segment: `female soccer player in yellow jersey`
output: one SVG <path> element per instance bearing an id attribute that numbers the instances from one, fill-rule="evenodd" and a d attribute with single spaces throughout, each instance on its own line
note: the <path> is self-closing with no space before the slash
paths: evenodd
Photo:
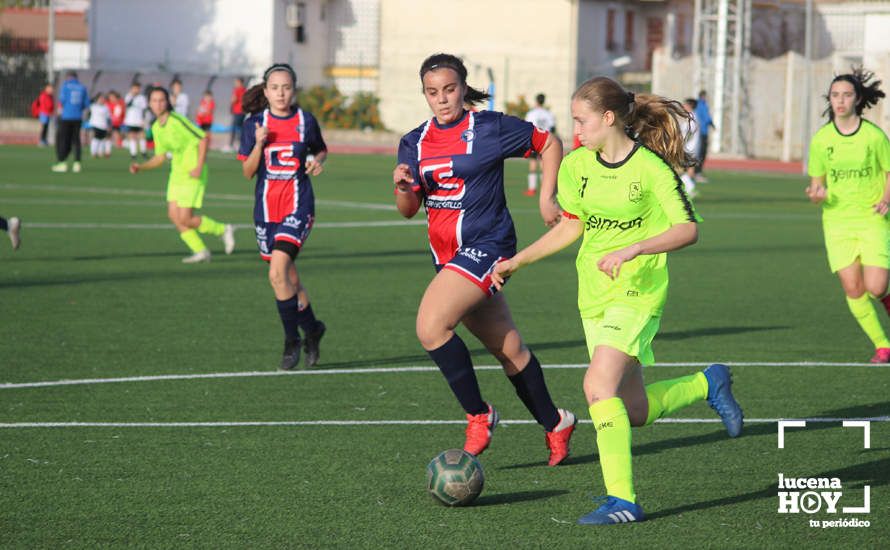
<path id="1" fill-rule="evenodd" d="M 890 237 L 890 223 L 887 218 L 890 195 L 890 143 L 882 130 L 861 116 L 864 109 L 877 103 L 886 94 L 878 89 L 880 81 L 870 83 L 872 73 L 860 69 L 834 77 L 827 94 L 829 122 L 816 132 L 810 144 L 808 172 L 812 181 L 805 191 L 811 201 L 822 206 L 823 231 L 830 269 L 838 275 L 850 310 L 854 317 L 876 348 L 872 363 L 890 363 L 890 343 L 869 298 L 881 299 L 889 314 L 888 276 Z"/>
<path id="2" fill-rule="evenodd" d="M 718 412 L 731 437 L 739 436 L 742 426 L 742 411 L 732 395 L 730 374 L 727 366 L 717 364 L 692 375 L 644 385 L 641 365 L 654 363 L 651 343 L 658 329 L 668 285 L 666 253 L 697 242 L 697 215 L 673 167 L 687 163 L 679 121 L 687 116 L 679 103 L 656 96 L 628 93 L 617 82 L 601 76 L 583 83 L 573 95 L 571 106 L 575 131 L 583 145 L 564 158 L 559 171 L 557 198 L 564 212 L 560 222 L 540 239 L 496 267 L 493 278 L 498 285 L 521 267 L 562 249 L 584 234 L 576 262 L 579 280 L 578 301 L 590 359 L 582 385 L 597 434 L 597 445 L 607 494 L 598 508 L 578 520 L 582 524 L 612 524 L 644 520 L 644 515 L 634 492 L 631 461 L 631 426 L 643 426 L 704 398 Z"/>
<path id="3" fill-rule="evenodd" d="M 216 221 L 205 215 L 194 215 L 194 209 L 201 209 L 209 172 L 205 163 L 209 140 L 205 133 L 185 117 L 172 111 L 169 95 L 166 89 L 157 87 L 151 90 L 149 97 L 149 107 L 157 118 L 152 126 L 155 146 L 155 155 L 144 163 L 132 163 L 129 168 L 131 174 L 160 167 L 170 154 L 172 163 L 167 189 L 168 217 L 179 232 L 181 238 L 193 254 L 183 259 L 183 263 L 210 262 L 211 255 L 198 233 L 216 235 L 223 239 L 226 254 L 232 254 L 235 244 L 233 226 Z"/>

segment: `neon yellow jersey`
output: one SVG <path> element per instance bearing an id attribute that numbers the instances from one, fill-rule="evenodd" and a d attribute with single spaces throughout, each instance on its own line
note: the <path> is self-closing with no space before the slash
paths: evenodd
<path id="1" fill-rule="evenodd" d="M 186 174 L 192 170 L 197 164 L 198 160 L 199 144 L 205 136 L 204 132 L 185 117 L 174 112 L 170 112 L 165 124 L 161 125 L 157 119 L 151 126 L 152 133 L 155 144 L 155 155 L 164 155 L 170 153 L 172 157 L 171 176 Z M 206 164 L 204 168 L 206 173 Z"/>
<path id="2" fill-rule="evenodd" d="M 615 282 L 597 268 L 597 261 L 606 254 L 662 233 L 675 224 L 701 221 L 686 193 L 681 180 L 667 162 L 641 144 L 636 144 L 627 158 L 618 163 L 607 163 L 595 152 L 583 147 L 576 149 L 563 160 L 558 175 L 558 200 L 564 211 L 579 218 L 584 225 L 584 237 L 576 261 L 579 280 L 579 309 L 583 318 L 595 317 L 603 312 L 606 306 L 617 302 L 648 311 L 654 316 L 660 315 L 665 301 L 668 284 L 666 253 L 640 256 L 622 266 Z"/>
<path id="3" fill-rule="evenodd" d="M 826 177 L 827 197 L 823 205 L 823 215 L 825 219 L 858 219 L 874 216 L 873 207 L 882 197 L 890 168 L 890 141 L 881 129 L 862 117 L 856 131 L 848 135 L 841 134 L 833 122 L 824 125 L 812 138 L 809 151 L 808 173 L 812 177 Z"/>

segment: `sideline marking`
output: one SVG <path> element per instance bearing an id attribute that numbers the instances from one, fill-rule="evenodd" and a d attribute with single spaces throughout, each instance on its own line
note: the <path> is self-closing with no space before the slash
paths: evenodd
<path id="1" fill-rule="evenodd" d="M 125 229 L 152 230 L 173 230 L 172 224 L 134 224 L 112 223 L 66 223 L 44 222 L 27 222 L 26 227 L 30 229 Z M 427 220 L 385 220 L 381 221 L 358 221 L 336 222 L 321 222 L 313 224 L 313 228 L 353 228 L 411 226 L 427 225 Z M 236 229 L 254 229 L 253 224 L 233 224 Z"/>
<path id="2" fill-rule="evenodd" d="M 0 429 L 31 428 L 113 427 L 111 428 L 153 428 L 176 427 L 283 427 L 338 426 L 387 426 L 410 425 L 466 425 L 466 420 L 308 420 L 306 421 L 269 421 L 167 422 L 32 422 L 0 423 Z M 668 418 L 656 420 L 656 424 L 712 424 L 721 422 L 720 418 Z M 808 422 L 825 423 L 851 421 L 845 418 L 833 418 L 818 417 L 802 419 Z M 533 420 L 499 420 L 499 424 L 510 425 L 523 425 L 538 424 Z M 746 423 L 777 423 L 785 419 L 779 418 L 754 418 L 745 420 Z M 863 422 L 890 422 L 890 416 L 853 419 Z M 592 425 L 592 420 L 579 419 L 579 423 Z"/>
<path id="3" fill-rule="evenodd" d="M 105 378 L 59 380 L 17 383 L 0 383 L 0 390 L 8 389 L 113 383 L 174 380 L 209 379 L 281 376 L 314 376 L 352 374 L 367 374 L 421 372 L 438 372 L 438 366 L 410 366 L 408 367 L 396 367 L 287 371 L 256 371 L 186 374 L 176 374 Z M 731 367 L 765 366 L 806 367 L 847 367 L 890 368 L 890 364 L 878 366 L 870 363 L 795 362 L 739 362 L 737 363 L 723 363 Z M 656 363 L 646 368 L 683 367 L 705 367 L 714 363 L 702 362 L 669 362 L 667 363 Z M 578 369 L 587 368 L 588 364 L 556 364 L 552 365 L 544 365 L 544 369 Z M 475 366 L 475 370 L 502 370 L 500 365 Z"/>

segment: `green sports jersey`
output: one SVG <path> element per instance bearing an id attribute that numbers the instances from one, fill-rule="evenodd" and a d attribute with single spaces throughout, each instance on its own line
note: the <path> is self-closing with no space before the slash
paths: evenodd
<path id="1" fill-rule="evenodd" d="M 641 144 L 637 144 L 625 160 L 614 164 L 603 161 L 598 154 L 583 147 L 575 150 L 562 161 L 558 177 L 558 200 L 564 211 L 580 219 L 584 226 L 584 236 L 576 261 L 579 279 L 579 307 L 582 317 L 594 317 L 602 313 L 606 305 L 619 303 L 651 311 L 651 315 L 660 315 L 665 301 L 668 283 L 666 253 L 639 256 L 621 267 L 619 276 L 614 282 L 597 268 L 597 261 L 606 254 L 662 233 L 675 224 L 700 221 L 677 175 L 667 162 Z"/>
<path id="2" fill-rule="evenodd" d="M 172 157 L 171 178 L 189 173 L 198 163 L 199 144 L 205 136 L 204 132 L 185 117 L 174 112 L 170 112 L 164 125 L 157 120 L 152 124 L 151 128 L 155 145 L 155 155 L 164 155 L 170 153 Z M 206 164 L 203 172 L 206 176 Z"/>
<path id="3" fill-rule="evenodd" d="M 872 217 L 873 207 L 880 199 L 885 189 L 887 174 L 890 170 L 890 141 L 881 129 L 865 119 L 860 119 L 859 128 L 851 134 L 845 135 L 840 133 L 833 122 L 827 123 L 813 136 L 809 151 L 808 173 L 812 177 L 825 177 L 827 196 L 823 204 L 823 214 L 825 219 L 838 220 Z"/>

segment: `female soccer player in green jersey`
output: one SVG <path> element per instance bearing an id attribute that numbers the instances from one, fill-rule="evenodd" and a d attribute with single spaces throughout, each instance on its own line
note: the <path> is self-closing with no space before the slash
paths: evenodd
<path id="1" fill-rule="evenodd" d="M 205 161 L 210 138 L 189 120 L 183 116 L 172 111 L 169 95 L 166 89 L 158 87 L 151 90 L 149 97 L 149 107 L 157 118 L 152 125 L 155 147 L 155 155 L 144 163 L 132 163 L 129 168 L 131 174 L 160 167 L 170 154 L 172 163 L 167 190 L 168 216 L 192 254 L 183 259 L 183 263 L 210 262 L 211 255 L 198 233 L 220 236 L 223 240 L 225 253 L 232 254 L 235 244 L 233 226 L 216 221 L 205 215 L 195 215 L 193 210 L 201 208 L 208 179 L 208 171 Z"/>
<path id="2" fill-rule="evenodd" d="M 851 313 L 876 348 L 872 363 L 890 363 L 890 342 L 880 323 L 870 298 L 880 299 L 889 313 L 888 277 L 890 237 L 890 223 L 887 218 L 890 195 L 890 141 L 881 129 L 861 116 L 864 109 L 877 103 L 886 94 L 878 89 L 880 81 L 870 83 L 872 73 L 860 69 L 834 77 L 827 96 L 829 121 L 813 137 L 810 145 L 808 172 L 812 180 L 805 192 L 813 203 L 822 205 L 823 230 L 830 269 L 838 275 Z"/>
<path id="3" fill-rule="evenodd" d="M 704 398 L 718 412 L 731 437 L 739 436 L 742 426 L 742 412 L 732 395 L 729 368 L 713 364 L 702 372 L 645 385 L 641 366 L 655 362 L 651 345 L 658 328 L 668 288 L 666 253 L 696 243 L 698 217 L 673 167 L 688 163 L 679 122 L 687 116 L 679 103 L 656 96 L 629 93 L 613 80 L 599 76 L 584 83 L 572 96 L 573 129 L 583 145 L 564 158 L 559 171 L 557 198 L 564 212 L 560 222 L 536 242 L 497 266 L 493 279 L 498 285 L 519 268 L 558 251 L 584 236 L 576 261 L 579 281 L 578 301 L 590 359 L 582 385 L 597 434 L 597 444 L 607 495 L 597 509 L 579 519 L 580 524 L 612 524 L 644 520 L 644 515 L 634 492 L 631 461 L 631 426 L 643 426 Z"/>

